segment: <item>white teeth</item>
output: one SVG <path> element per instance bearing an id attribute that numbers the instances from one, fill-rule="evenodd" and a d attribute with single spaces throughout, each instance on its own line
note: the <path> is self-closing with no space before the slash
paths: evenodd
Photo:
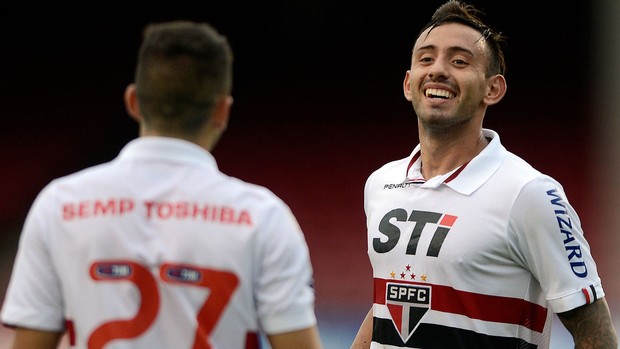
<path id="1" fill-rule="evenodd" d="M 436 97 L 449 99 L 454 98 L 454 94 L 446 90 L 429 88 L 431 89 L 426 89 L 425 94 L 428 97 Z"/>

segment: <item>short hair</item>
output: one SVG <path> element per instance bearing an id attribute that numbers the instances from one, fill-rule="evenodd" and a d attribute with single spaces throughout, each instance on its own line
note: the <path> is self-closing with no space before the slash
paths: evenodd
<path id="1" fill-rule="evenodd" d="M 153 23 L 146 26 L 143 33 L 143 41 L 139 50 L 135 79 L 138 102 L 145 123 L 150 127 L 169 132 L 191 134 L 197 131 L 210 117 L 217 101 L 221 96 L 230 94 L 232 86 L 232 64 L 233 56 L 231 48 L 226 37 L 218 33 L 217 29 L 206 23 L 198 23 L 182 20 L 167 22 Z"/>
<path id="2" fill-rule="evenodd" d="M 428 23 L 420 31 L 417 37 L 419 38 L 423 32 L 430 28 L 434 28 L 447 23 L 459 23 L 477 30 L 486 41 L 488 45 L 489 55 L 489 65 L 487 71 L 488 76 L 499 74 L 505 75 L 506 67 L 503 49 L 506 44 L 506 39 L 501 32 L 497 32 L 488 25 L 483 22 L 480 16 L 485 14 L 473 6 L 457 0 L 449 0 L 439 7 L 435 12 Z"/>

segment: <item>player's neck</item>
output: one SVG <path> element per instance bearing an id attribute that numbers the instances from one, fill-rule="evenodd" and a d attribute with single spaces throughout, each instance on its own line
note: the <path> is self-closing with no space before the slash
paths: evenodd
<path id="1" fill-rule="evenodd" d="M 467 163 L 482 151 L 488 143 L 488 141 L 481 132 L 477 136 L 467 135 L 462 137 L 444 136 L 441 137 L 420 135 L 421 156 L 422 166 L 422 174 L 427 180 L 436 176 L 445 174 Z"/>

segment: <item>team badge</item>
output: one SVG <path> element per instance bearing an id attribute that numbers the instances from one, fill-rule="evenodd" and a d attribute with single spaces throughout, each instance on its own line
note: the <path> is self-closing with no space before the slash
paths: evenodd
<path id="1" fill-rule="evenodd" d="M 394 325 L 405 344 L 417 327 L 421 319 L 428 311 L 431 305 L 431 287 L 427 286 L 399 283 L 388 282 L 386 286 L 386 305 L 389 311 Z"/>

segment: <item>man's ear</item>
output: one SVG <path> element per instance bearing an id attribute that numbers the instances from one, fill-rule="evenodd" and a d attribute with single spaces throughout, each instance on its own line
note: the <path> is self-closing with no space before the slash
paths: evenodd
<path id="1" fill-rule="evenodd" d="M 233 96 L 227 95 L 219 99 L 218 103 L 216 105 L 213 113 L 209 121 L 212 126 L 222 131 L 227 128 L 230 112 L 231 107 L 233 102 Z"/>
<path id="2" fill-rule="evenodd" d="M 403 92 L 405 97 L 408 101 L 412 101 L 411 84 L 411 74 L 410 70 L 407 70 L 406 73 L 403 83 Z"/>
<path id="3" fill-rule="evenodd" d="M 143 118 L 140 110 L 137 98 L 137 92 L 136 85 L 133 83 L 126 87 L 124 95 L 125 106 L 127 112 L 133 119 L 139 123 L 141 123 Z"/>
<path id="4" fill-rule="evenodd" d="M 489 78 L 488 90 L 483 100 L 486 105 L 493 105 L 497 103 L 505 96 L 507 89 L 507 85 L 504 75 L 498 74 Z"/>

